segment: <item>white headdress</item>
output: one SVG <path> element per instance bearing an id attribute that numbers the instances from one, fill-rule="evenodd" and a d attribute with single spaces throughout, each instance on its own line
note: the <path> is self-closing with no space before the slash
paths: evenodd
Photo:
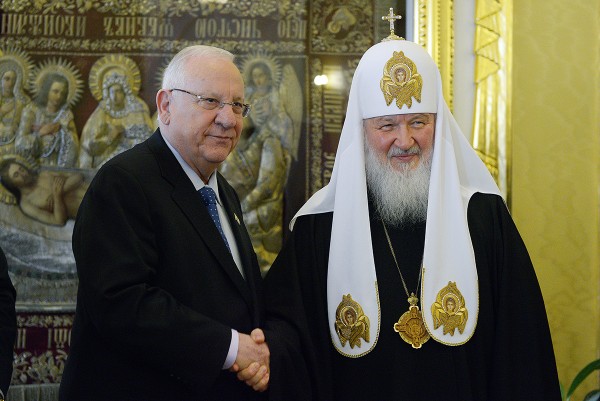
<path id="1" fill-rule="evenodd" d="M 467 208 L 470 197 L 476 192 L 500 194 L 497 186 L 483 163 L 467 141 L 450 112 L 443 97 L 440 73 L 431 56 L 420 45 L 404 40 L 391 40 L 376 44 L 363 55 L 353 77 L 346 116 L 339 143 L 331 181 L 309 199 L 292 220 L 291 228 L 298 216 L 334 211 L 328 270 L 328 314 L 332 341 L 339 352 L 350 357 L 357 357 L 367 354 L 375 345 L 378 337 L 380 322 L 379 302 L 369 220 L 363 142 L 363 119 L 387 115 L 418 113 L 436 113 L 435 134 L 428 203 L 420 303 L 426 328 L 436 341 L 449 345 L 460 345 L 469 340 L 474 332 L 478 316 L 478 282 L 474 254 L 467 223 Z M 444 333 L 444 326 L 439 324 L 432 307 L 451 282 L 461 292 L 468 317 L 461 330 Z M 371 332 L 361 341 L 345 341 L 336 332 L 336 309 L 346 301 L 349 293 L 370 322 Z"/>

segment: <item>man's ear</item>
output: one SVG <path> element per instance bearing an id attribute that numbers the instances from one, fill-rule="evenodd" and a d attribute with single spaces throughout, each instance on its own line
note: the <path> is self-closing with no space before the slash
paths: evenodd
<path id="1" fill-rule="evenodd" d="M 159 121 L 165 125 L 169 125 L 170 121 L 170 99 L 171 101 L 170 91 L 163 89 L 158 91 L 156 96 L 157 112 Z"/>

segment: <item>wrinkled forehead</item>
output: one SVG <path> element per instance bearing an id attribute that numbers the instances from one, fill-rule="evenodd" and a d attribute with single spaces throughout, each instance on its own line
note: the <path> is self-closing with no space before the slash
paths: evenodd
<path id="1" fill-rule="evenodd" d="M 213 57 L 206 55 L 196 55 L 188 58 L 185 62 L 183 70 L 183 79 L 187 82 L 201 80 L 209 80 L 215 78 L 224 78 L 243 81 L 240 71 L 232 61 L 224 58 L 217 57 Z"/>
<path id="2" fill-rule="evenodd" d="M 356 88 L 356 99 L 359 111 L 362 119 L 384 116 L 404 114 L 437 113 L 438 93 L 441 89 L 437 66 L 426 50 L 419 45 L 409 41 L 401 40 L 391 40 L 374 45 L 363 55 L 354 75 L 353 84 Z"/>
<path id="3" fill-rule="evenodd" d="M 235 93 L 236 98 L 244 95 L 244 82 L 240 71 L 232 61 L 220 58 L 199 57 L 195 60 L 189 60 L 186 64 L 184 80 L 186 87 L 191 90 L 199 92 L 207 90 L 214 92 L 228 92 Z M 210 93 L 211 97 L 219 93 Z"/>

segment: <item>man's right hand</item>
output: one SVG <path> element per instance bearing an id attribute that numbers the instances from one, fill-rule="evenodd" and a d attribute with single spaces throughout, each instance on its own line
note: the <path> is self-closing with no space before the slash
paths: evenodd
<path id="1" fill-rule="evenodd" d="M 261 329 L 254 329 L 250 336 L 239 332 L 239 343 L 237 356 L 234 364 L 231 369 L 233 372 L 237 372 L 238 379 L 243 381 L 257 391 L 261 392 L 266 390 L 268 386 L 270 367 L 270 353 L 265 340 L 264 334 Z"/>

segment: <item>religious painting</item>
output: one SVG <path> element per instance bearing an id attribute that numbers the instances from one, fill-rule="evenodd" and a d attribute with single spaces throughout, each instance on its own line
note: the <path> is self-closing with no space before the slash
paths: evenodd
<path id="1" fill-rule="evenodd" d="M 89 76 L 89 88 L 98 104 L 96 108 L 87 120 L 81 133 L 78 168 L 97 169 L 108 160 L 114 156 L 130 148 L 148 138 L 154 132 L 154 124 L 151 119 L 148 105 L 138 95 L 141 82 L 139 67 L 132 59 L 122 55 L 108 55 L 97 60 L 92 66 Z"/>
<path id="2" fill-rule="evenodd" d="M 33 294 L 44 302 L 60 304 L 64 299 L 71 300 L 75 295 L 74 272 L 66 261 L 72 259 L 70 244 L 72 223 L 91 176 L 89 172 L 78 169 L 79 137 L 73 110 L 80 100 L 84 88 L 80 73 L 70 61 L 60 57 L 47 58 L 33 68 L 29 56 L 21 50 L 6 48 L 0 57 L 0 64 L 16 66 L 4 75 L 16 70 L 19 78 L 15 81 L 11 98 L 9 88 L 3 88 L 3 104 L 9 104 L 8 98 L 16 103 L 11 132 L 6 135 L 6 140 L 0 151 L 0 217 L 4 229 L 0 234 L 0 240 L 9 260 L 9 266 L 21 294 Z M 17 114 L 19 98 L 17 94 L 25 92 L 27 88 L 33 100 L 26 95 L 20 97 L 25 104 Z"/>
<path id="3" fill-rule="evenodd" d="M 239 143 L 220 168 L 221 172 L 238 193 L 244 215 L 245 224 L 252 240 L 262 272 L 266 273 L 281 248 L 283 240 L 283 229 L 284 191 L 293 161 L 298 163 L 298 151 L 303 119 L 305 113 L 303 89 L 293 64 L 265 53 L 258 53 L 245 56 L 241 63 L 241 69 L 246 85 L 246 100 L 252 108 L 244 127 Z"/>

